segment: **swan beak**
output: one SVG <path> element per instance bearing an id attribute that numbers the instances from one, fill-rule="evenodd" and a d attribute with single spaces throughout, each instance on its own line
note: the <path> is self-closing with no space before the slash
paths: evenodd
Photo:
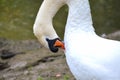
<path id="1" fill-rule="evenodd" d="M 64 49 L 65 51 L 64 43 L 62 41 L 58 40 L 57 39 L 54 45 L 54 47 L 58 47 Z"/>

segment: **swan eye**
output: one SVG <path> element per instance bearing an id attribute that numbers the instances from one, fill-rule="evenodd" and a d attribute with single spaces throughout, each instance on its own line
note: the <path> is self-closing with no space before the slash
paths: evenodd
<path id="1" fill-rule="evenodd" d="M 54 52 L 58 52 L 58 48 L 59 47 L 55 46 L 54 45 L 56 41 L 57 40 L 61 40 L 59 38 L 51 39 L 46 38 L 46 40 L 48 43 L 49 48 L 52 52 L 56 53 Z"/>

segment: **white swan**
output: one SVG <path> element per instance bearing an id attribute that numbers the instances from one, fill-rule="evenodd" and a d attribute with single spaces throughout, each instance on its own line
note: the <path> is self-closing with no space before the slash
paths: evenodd
<path id="1" fill-rule="evenodd" d="M 44 0 L 38 13 L 34 26 L 34 33 L 41 43 L 43 45 L 48 48 L 52 51 L 57 53 L 58 47 L 62 47 L 60 46 L 64 44 L 61 41 L 60 45 L 54 44 L 57 42 L 55 41 L 60 41 L 52 25 L 52 19 L 59 8 L 65 4 L 67 4 L 69 8 L 69 10 L 67 22 L 65 30 L 64 42 L 65 44 L 65 53 L 67 62 L 70 69 L 73 74 L 77 80 L 120 80 L 120 42 L 118 41 L 116 41 L 104 39 L 96 35 L 96 34 L 93 27 L 92 22 L 89 4 L 88 0 Z"/>

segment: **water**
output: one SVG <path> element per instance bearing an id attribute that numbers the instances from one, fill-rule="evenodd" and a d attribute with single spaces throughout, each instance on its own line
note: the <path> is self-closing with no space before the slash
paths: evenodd
<path id="1" fill-rule="evenodd" d="M 10 39 L 18 39 L 16 40 L 23 39 L 31 39 L 35 38 L 32 31 L 33 24 L 37 13 L 41 3 L 44 0 L 8 0 L 0 0 L 0 37 L 2 37 Z M 90 1 L 92 12 L 93 20 L 95 28 L 97 33 L 100 34 L 106 33 L 107 34 L 115 31 L 120 30 L 120 10 L 119 6 L 120 0 L 90 0 L 91 2 Z M 64 6 L 56 15 L 53 21 L 55 29 L 57 30 L 57 33 L 61 36 L 59 37 L 63 37 L 64 31 L 64 27 L 66 22 L 67 14 L 67 10 L 68 12 L 67 6 Z"/>
<path id="2" fill-rule="evenodd" d="M 120 1 L 118 0 L 91 0 L 91 3 L 92 13 L 94 25 L 96 29 L 96 32 L 100 34 L 104 33 L 108 34 L 107 33 L 115 32 L 113 31 L 120 30 L 120 21 L 119 23 L 120 19 L 120 7 L 119 9 Z"/>
<path id="3" fill-rule="evenodd" d="M 36 15 L 40 5 L 42 1 L 38 0 L 8 0 L 10 1 L 6 0 L 0 0 L 0 36 L 3 37 L 11 39 L 29 39 L 34 37 L 32 32 L 32 28 L 34 21 Z"/>

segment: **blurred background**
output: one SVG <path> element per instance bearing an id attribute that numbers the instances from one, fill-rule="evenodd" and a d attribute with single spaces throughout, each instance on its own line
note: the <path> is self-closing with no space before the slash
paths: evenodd
<path id="1" fill-rule="evenodd" d="M 65 55 L 64 55 L 63 51 L 59 51 L 58 54 L 52 54 L 48 49 L 44 49 L 40 44 L 36 38 L 33 33 L 33 25 L 39 8 L 43 0 L 0 0 L 0 80 L 75 80 L 70 71 L 66 63 Z M 120 0 L 89 0 L 90 2 L 92 17 L 95 29 L 97 34 L 101 36 L 113 39 L 120 40 L 120 7 L 119 9 L 120 4 Z M 68 10 L 68 8 L 65 4 L 58 12 L 55 16 L 53 20 L 54 27 L 56 30 L 59 36 L 63 39 L 64 34 L 64 30 L 66 22 Z"/>
<path id="2" fill-rule="evenodd" d="M 33 34 L 32 28 L 33 28 L 34 21 L 39 8 L 43 0 L 9 0 L 0 0 L 0 37 L 6 38 L 9 39 L 13 39 L 17 40 L 22 39 L 22 40 L 27 39 L 33 39 L 35 38 Z M 96 31 L 99 35 L 103 34 L 107 34 L 120 30 L 120 7 L 119 9 L 120 1 L 118 0 L 90 0 L 91 9 L 94 26 L 96 30 Z M 59 37 L 63 37 L 63 34 L 67 16 L 68 9 L 67 6 L 63 6 L 58 12 L 54 18 L 53 22 L 54 26 L 57 31 L 57 33 L 61 36 Z"/>

